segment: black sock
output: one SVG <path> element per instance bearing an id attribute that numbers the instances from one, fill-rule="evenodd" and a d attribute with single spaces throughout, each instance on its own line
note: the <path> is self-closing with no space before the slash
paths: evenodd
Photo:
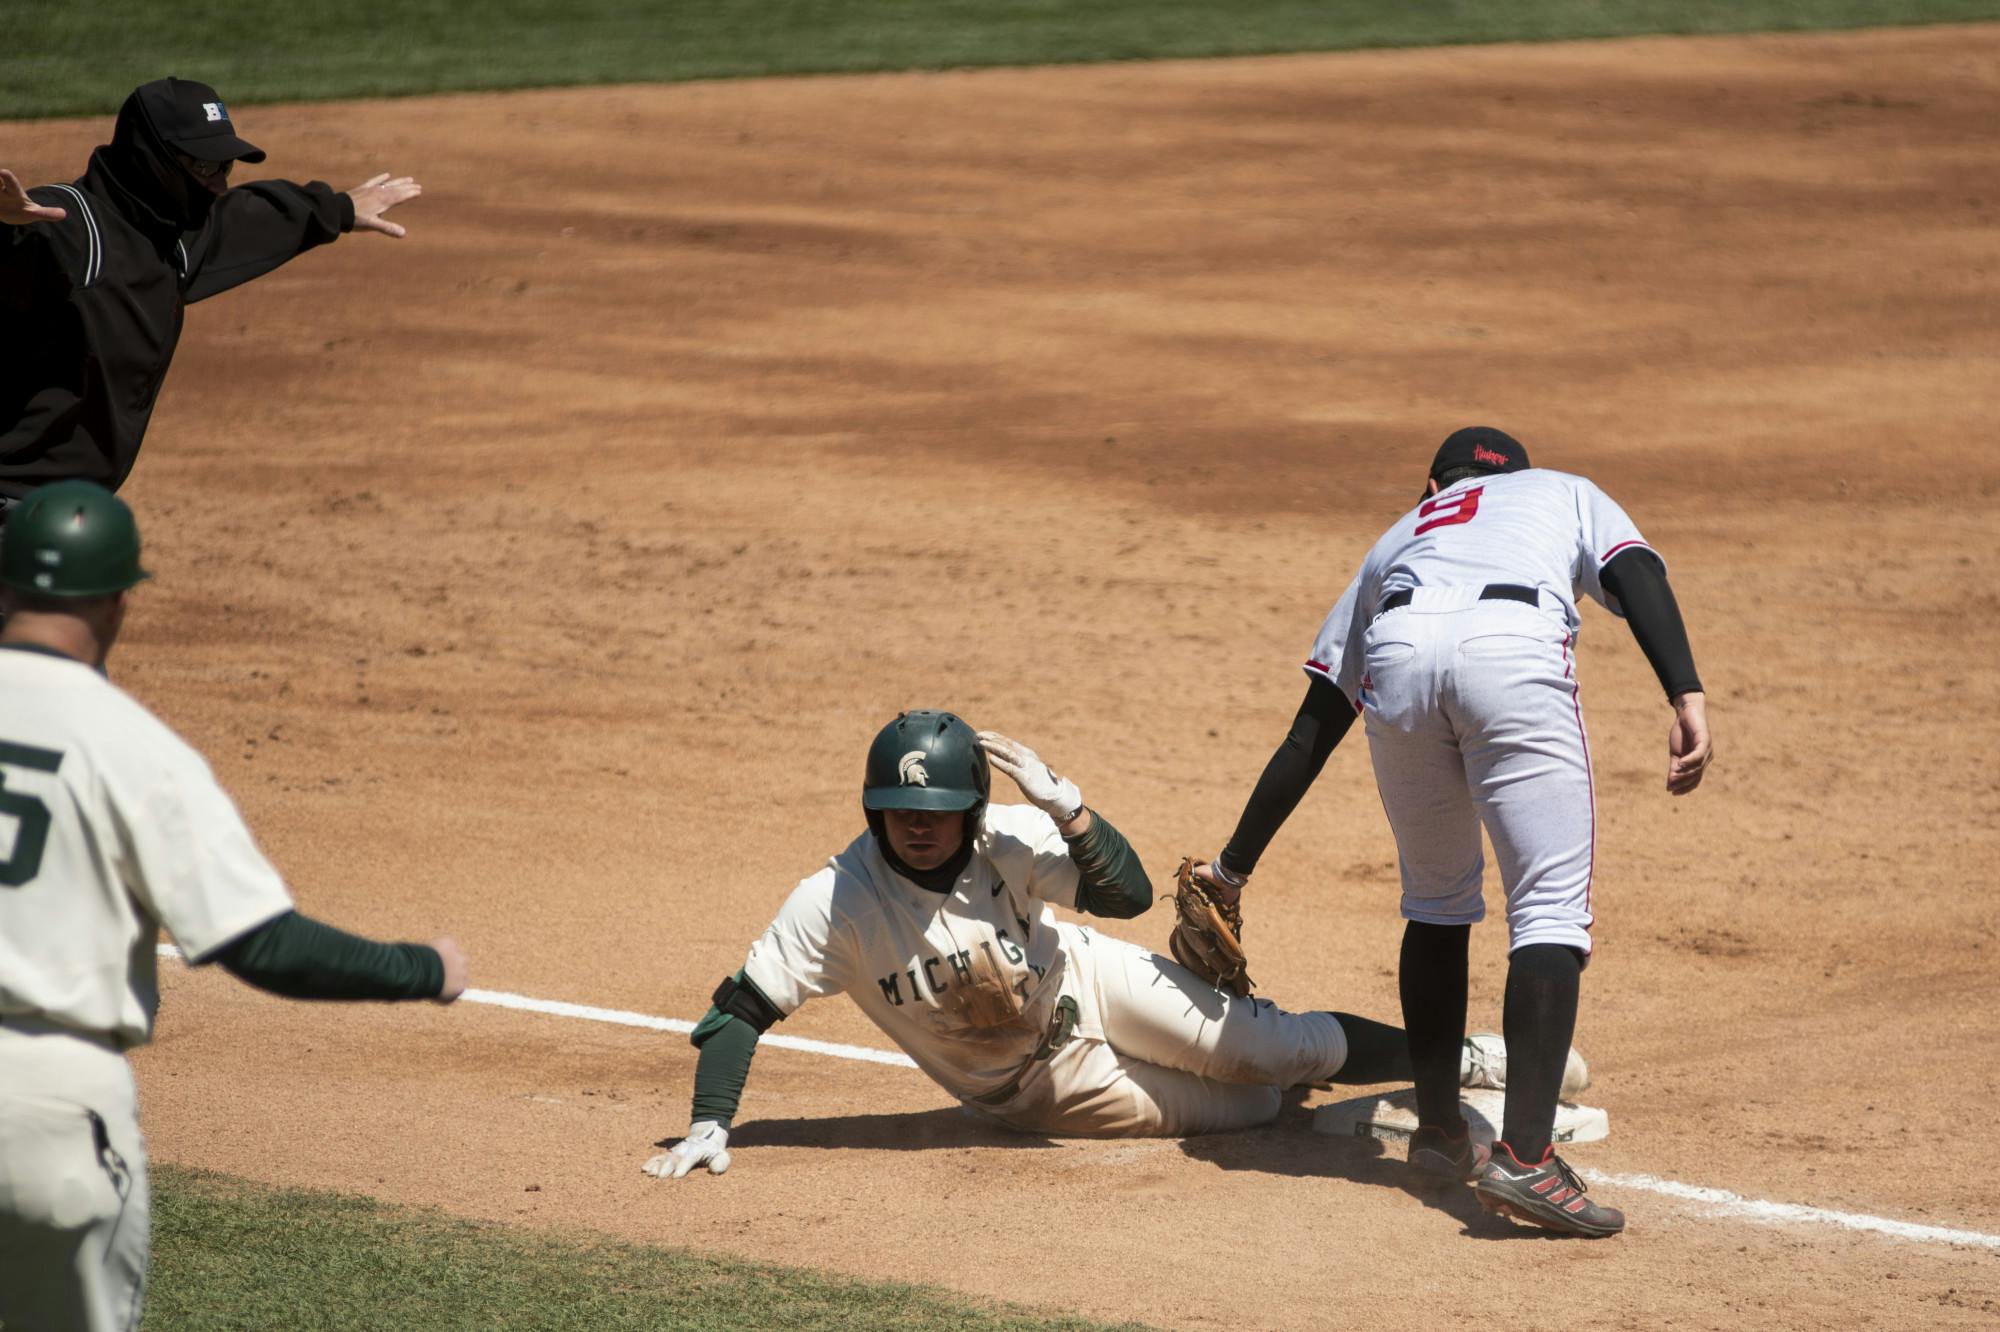
<path id="1" fill-rule="evenodd" d="M 1329 1080 L 1335 1083 L 1362 1085 L 1411 1081 L 1413 1076 L 1408 1042 L 1405 1032 L 1398 1027 L 1340 1012 L 1333 1012 L 1332 1016 L 1340 1023 L 1346 1038 L 1347 1056 L 1342 1066 Z"/>
<path id="2" fill-rule="evenodd" d="M 1406 926 L 1400 957 L 1399 987 L 1418 1107 L 1419 1123 L 1458 1134 L 1464 1126 L 1459 1107 L 1459 1076 L 1466 1021 L 1470 926 L 1444 926 L 1411 921 Z"/>
<path id="3" fill-rule="evenodd" d="M 1564 1068 L 1573 1037 L 1580 987 L 1581 956 L 1574 948 L 1547 944 L 1524 947 L 1511 954 L 1504 1004 L 1504 1031 L 1507 1047 L 1507 1081 L 1503 1137 L 1523 1164 L 1539 1163 L 1549 1147 Z"/>

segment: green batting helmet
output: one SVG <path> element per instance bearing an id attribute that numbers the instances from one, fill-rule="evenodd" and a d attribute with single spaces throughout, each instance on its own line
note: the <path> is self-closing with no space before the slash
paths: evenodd
<path id="1" fill-rule="evenodd" d="M 977 810 L 986 803 L 991 783 L 987 757 L 971 727 L 952 713 L 934 710 L 904 712 L 880 730 L 870 747 L 865 768 L 863 806 L 870 813 L 888 809 L 935 810 Z"/>
<path id="2" fill-rule="evenodd" d="M 40 597 L 86 598 L 112 595 L 152 576 L 139 565 L 140 537 L 131 509 L 104 487 L 81 480 L 58 482 L 36 489 L 8 512 L 0 548 L 0 584 Z"/>

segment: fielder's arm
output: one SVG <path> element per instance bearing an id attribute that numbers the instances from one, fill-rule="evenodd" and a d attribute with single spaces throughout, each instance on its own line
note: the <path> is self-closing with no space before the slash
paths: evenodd
<path id="1" fill-rule="evenodd" d="M 363 1000 L 453 999 L 464 989 L 464 959 L 457 957 L 453 968 L 441 948 L 457 954 L 456 945 L 440 940 L 440 946 L 411 943 L 378 943 L 343 931 L 289 910 L 195 961 L 197 965 L 214 961 L 247 983 L 276 994 L 300 999 Z"/>
<path id="2" fill-rule="evenodd" d="M 1686 795 L 1699 785 L 1714 754 L 1705 714 L 1705 693 L 1695 668 L 1682 616 L 1660 560 L 1649 550 L 1634 548 L 1613 557 L 1600 571 L 1599 580 L 1605 591 L 1614 598 L 1676 712 L 1668 737 L 1669 761 L 1666 783 L 1670 795 Z"/>
<path id="3" fill-rule="evenodd" d="M 1681 612 L 1660 560 L 1651 550 L 1634 547 L 1613 557 L 1601 570 L 1598 578 L 1605 591 L 1617 600 L 1618 607 L 1670 700 L 1684 694 L 1702 692 Z"/>
<path id="4" fill-rule="evenodd" d="M 1248 878 L 1271 840 L 1306 793 L 1355 720 L 1356 710 L 1341 689 L 1325 676 L 1311 674 L 1308 691 L 1287 734 L 1267 764 L 1242 813 L 1227 846 L 1216 859 L 1220 869 L 1241 879 Z"/>

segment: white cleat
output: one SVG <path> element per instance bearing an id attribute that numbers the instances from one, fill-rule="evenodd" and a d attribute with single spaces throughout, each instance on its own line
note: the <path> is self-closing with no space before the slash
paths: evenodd
<path id="1" fill-rule="evenodd" d="M 1504 1038 L 1499 1034 L 1479 1033 L 1465 1038 L 1461 1062 L 1460 1086 L 1466 1088 L 1506 1089 L 1507 1052 Z M 1591 1083 L 1587 1063 L 1575 1048 L 1571 1046 L 1566 1061 L 1559 1096 L 1562 1101 L 1570 1101 Z"/>

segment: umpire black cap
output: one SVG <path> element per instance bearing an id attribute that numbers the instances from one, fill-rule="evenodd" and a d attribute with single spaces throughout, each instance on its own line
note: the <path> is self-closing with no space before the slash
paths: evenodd
<path id="1" fill-rule="evenodd" d="M 268 154 L 236 134 L 225 103 L 211 86 L 199 82 L 170 77 L 142 85 L 132 94 L 160 139 L 170 146 L 198 160 L 263 162 Z"/>
<path id="2" fill-rule="evenodd" d="M 1443 441 L 1430 467 L 1428 476 L 1433 480 L 1452 469 L 1471 466 L 1494 472 L 1510 472 L 1531 467 L 1525 448 L 1509 434 L 1489 426 L 1474 426 L 1456 430 Z"/>

